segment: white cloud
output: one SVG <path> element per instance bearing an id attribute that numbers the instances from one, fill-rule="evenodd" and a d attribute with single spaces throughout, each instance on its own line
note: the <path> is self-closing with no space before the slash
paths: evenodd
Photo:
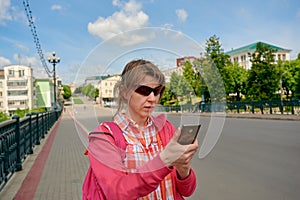
<path id="1" fill-rule="evenodd" d="M 10 12 L 10 0 L 1 0 L 0 3 L 0 24 L 5 25 L 5 21 L 8 20 L 12 20 L 12 16 Z"/>
<path id="2" fill-rule="evenodd" d="M 0 55 L 0 67 L 6 66 L 11 64 L 10 60 L 4 57 L 1 57 Z"/>
<path id="3" fill-rule="evenodd" d="M 51 10 L 61 10 L 62 8 L 62 6 L 60 5 L 52 5 L 51 8 Z"/>
<path id="4" fill-rule="evenodd" d="M 141 10 L 142 5 L 134 0 L 128 0 L 130 2 L 122 3 L 118 0 L 113 0 L 113 5 L 119 7 L 120 11 L 114 13 L 106 18 L 100 16 L 95 22 L 90 22 L 88 25 L 88 29 L 89 33 L 98 37 L 104 40 L 108 39 L 116 35 L 125 31 L 137 29 L 144 27 L 147 25 L 149 18 L 150 17 Z M 141 37 L 132 37 L 137 38 L 140 42 Z"/>
<path id="5" fill-rule="evenodd" d="M 187 12 L 183 9 L 177 9 L 176 12 L 177 17 L 179 18 L 180 22 L 184 23 L 186 20 L 188 16 Z"/>

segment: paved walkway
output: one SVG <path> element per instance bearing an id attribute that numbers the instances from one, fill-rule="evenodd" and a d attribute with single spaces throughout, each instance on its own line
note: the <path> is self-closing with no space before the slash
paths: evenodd
<path id="1" fill-rule="evenodd" d="M 0 199 L 6 200 L 15 199 L 29 200 L 33 199 L 38 200 L 46 200 L 61 199 L 68 200 L 81 199 L 81 187 L 89 164 L 87 158 L 83 153 L 85 148 L 78 135 L 78 131 L 75 127 L 74 122 L 71 116 L 68 112 L 64 112 L 61 117 L 51 131 L 47 134 L 45 139 L 41 141 L 41 145 L 38 145 L 34 150 L 34 154 L 28 156 L 23 164 L 23 170 L 15 173 L 9 182 L 0 194 Z M 238 114 L 227 114 L 226 117 L 243 117 L 248 118 L 271 119 L 300 120 L 300 116 L 284 115 L 268 115 Z"/>
<path id="2" fill-rule="evenodd" d="M 88 166 L 88 159 L 83 153 L 85 148 L 78 136 L 73 120 L 68 113 L 65 112 L 50 132 L 45 139 L 41 141 L 41 145 L 34 149 L 34 154 L 29 156 L 25 161 L 23 165 L 23 170 L 15 173 L 11 180 L 0 194 L 0 199 L 6 200 L 15 199 L 29 200 L 33 199 L 38 200 L 47 200 L 60 199 L 70 200 L 81 199 L 81 188 Z"/>

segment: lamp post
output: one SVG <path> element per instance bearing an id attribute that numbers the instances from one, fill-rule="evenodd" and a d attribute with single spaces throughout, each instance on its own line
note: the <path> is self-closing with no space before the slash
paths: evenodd
<path id="1" fill-rule="evenodd" d="M 53 77 L 54 85 L 53 83 L 54 91 L 54 109 L 55 111 L 57 107 L 55 106 L 57 106 L 56 99 L 56 72 L 55 68 L 56 64 L 58 64 L 60 62 L 60 58 L 58 57 L 57 59 L 56 54 L 54 51 L 52 54 L 52 58 L 49 57 L 48 60 L 48 62 L 52 64 L 53 66 Z"/>
<path id="2" fill-rule="evenodd" d="M 202 52 L 200 52 L 200 60 L 199 58 L 200 64 L 200 69 L 202 73 L 201 74 L 201 111 L 204 112 L 205 101 L 204 90 L 204 76 L 203 67 L 202 65 L 203 61 Z"/>

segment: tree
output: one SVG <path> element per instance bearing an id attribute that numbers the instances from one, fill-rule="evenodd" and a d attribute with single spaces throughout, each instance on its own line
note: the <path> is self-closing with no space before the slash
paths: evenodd
<path id="1" fill-rule="evenodd" d="M 195 61 L 193 64 L 188 61 L 187 60 L 184 64 L 183 69 L 183 76 L 186 80 L 191 86 L 192 87 L 195 94 L 195 95 L 200 97 L 201 93 L 201 82 L 202 78 L 200 74 L 199 64 Z"/>
<path id="2" fill-rule="evenodd" d="M 294 86 L 292 92 L 292 97 L 296 98 L 300 98 L 300 58 L 298 59 L 297 59 L 291 62 L 292 68 L 292 74 L 294 78 Z"/>
<path id="3" fill-rule="evenodd" d="M 63 87 L 63 98 L 65 99 L 69 99 L 72 95 L 70 87 L 71 86 L 65 85 Z"/>
<path id="4" fill-rule="evenodd" d="M 206 57 L 211 59 L 216 67 L 217 67 L 221 74 L 222 75 L 224 67 L 228 64 L 229 60 L 229 55 L 227 55 L 224 53 L 224 49 L 223 49 L 218 37 L 216 35 L 212 35 L 206 42 L 206 46 L 205 48 L 206 52 L 205 55 Z"/>
<path id="5" fill-rule="evenodd" d="M 225 77 L 224 81 L 227 95 L 228 95 L 231 93 L 235 93 L 237 94 L 236 101 L 240 101 L 241 99 L 241 94 L 244 93 L 245 95 L 245 87 L 247 79 L 247 70 L 237 64 L 235 61 L 234 63 L 230 63 L 225 67 L 224 71 Z"/>
<path id="6" fill-rule="evenodd" d="M 277 90 L 278 92 L 279 80 L 279 71 L 278 67 L 274 64 L 274 54 L 275 50 L 271 49 L 270 47 L 259 42 L 254 53 L 250 54 L 249 52 L 250 60 L 252 62 L 252 66 L 249 72 L 249 76 L 247 82 L 246 88 L 247 92 L 247 98 L 251 100 L 268 100 L 274 98 Z"/>
<path id="7" fill-rule="evenodd" d="M 224 69 L 227 64 L 229 61 L 229 55 L 225 54 L 218 37 L 215 35 L 211 36 L 206 42 L 205 53 L 205 59 L 202 59 L 200 63 L 199 61 L 200 67 L 200 69 L 204 71 L 201 73 L 200 71 L 200 74 L 202 74 L 209 91 L 210 100 L 213 101 L 225 101 L 226 97 L 226 94 L 224 86 L 225 74 Z"/>

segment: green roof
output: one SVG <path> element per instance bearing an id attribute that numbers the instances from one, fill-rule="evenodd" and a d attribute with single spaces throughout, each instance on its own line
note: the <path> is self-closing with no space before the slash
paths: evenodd
<path id="1" fill-rule="evenodd" d="M 286 51 L 288 52 L 292 50 L 281 48 L 283 47 L 280 47 L 272 45 L 262 42 L 255 42 L 257 43 L 253 43 L 249 45 L 248 45 L 235 49 L 234 49 L 230 51 L 224 53 L 228 55 L 232 55 L 242 52 L 252 52 L 256 50 L 257 46 L 258 43 L 262 43 L 264 47 L 265 46 L 269 46 L 272 50 L 273 49 L 277 51 Z"/>

